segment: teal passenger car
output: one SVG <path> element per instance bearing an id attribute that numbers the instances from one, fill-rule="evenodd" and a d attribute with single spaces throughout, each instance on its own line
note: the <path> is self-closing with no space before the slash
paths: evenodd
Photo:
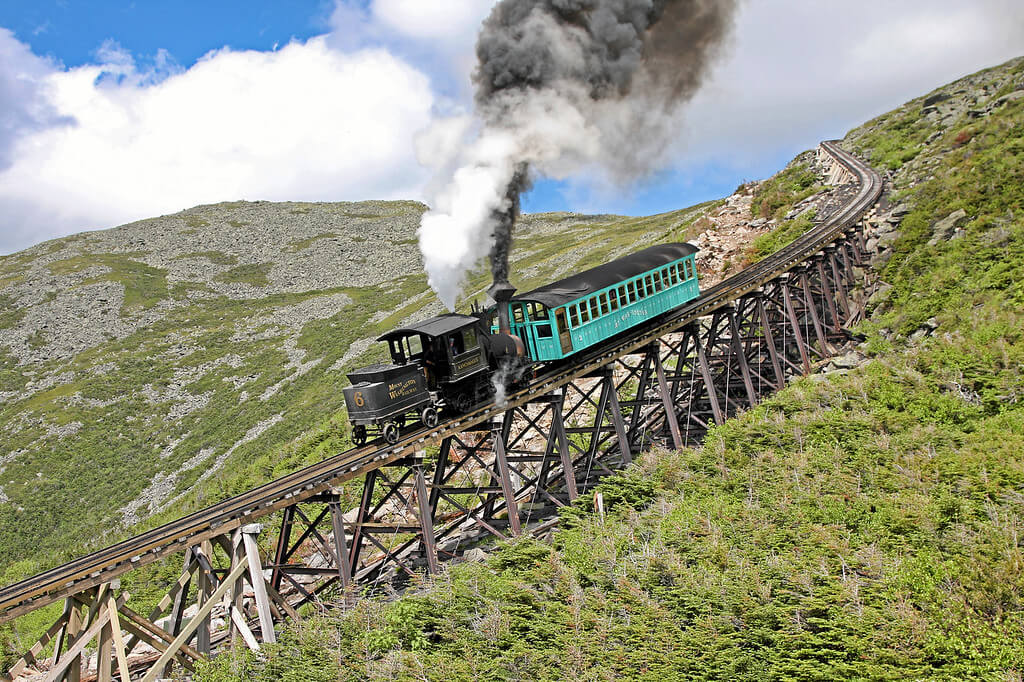
<path id="1" fill-rule="evenodd" d="M 536 362 L 560 360 L 613 336 L 629 328 L 675 308 L 699 295 L 695 258 L 697 247 L 687 243 L 668 243 L 654 246 L 512 298 L 510 305 L 511 333 L 523 339 L 528 355 Z M 492 324 L 492 334 L 498 330 L 496 319 Z"/>

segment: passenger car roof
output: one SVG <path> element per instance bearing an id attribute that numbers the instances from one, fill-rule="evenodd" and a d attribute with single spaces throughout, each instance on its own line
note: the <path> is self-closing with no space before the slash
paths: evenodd
<path id="1" fill-rule="evenodd" d="M 699 249 L 690 243 L 667 243 L 653 246 L 544 286 L 529 292 L 515 296 L 511 301 L 518 302 L 536 301 L 550 308 L 560 306 L 637 276 L 643 273 L 696 253 Z"/>
<path id="2" fill-rule="evenodd" d="M 422 334 L 432 337 L 440 336 L 472 325 L 476 325 L 479 321 L 477 317 L 458 314 L 446 314 L 417 322 L 406 327 L 399 328 L 388 332 L 377 339 L 379 341 L 388 341 L 392 339 L 415 334 Z"/>

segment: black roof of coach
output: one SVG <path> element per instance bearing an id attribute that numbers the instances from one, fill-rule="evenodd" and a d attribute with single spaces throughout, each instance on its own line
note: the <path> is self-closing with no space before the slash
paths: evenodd
<path id="1" fill-rule="evenodd" d="M 560 306 L 630 279 L 650 270 L 663 266 L 697 252 L 697 247 L 688 243 L 668 243 L 653 246 L 544 286 L 529 292 L 515 296 L 512 300 L 521 302 L 536 301 L 550 308 Z"/>
<path id="2" fill-rule="evenodd" d="M 390 331 L 379 337 L 377 341 L 388 341 L 394 338 L 415 334 L 423 334 L 433 338 L 479 323 L 478 318 L 472 316 L 456 314 L 446 314 L 417 322 L 411 325 Z"/>

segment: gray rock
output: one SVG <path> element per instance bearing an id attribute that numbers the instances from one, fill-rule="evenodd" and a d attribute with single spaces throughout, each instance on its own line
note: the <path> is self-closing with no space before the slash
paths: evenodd
<path id="1" fill-rule="evenodd" d="M 900 236 L 900 232 L 893 230 L 895 231 L 886 232 L 879 235 L 877 239 L 877 249 L 881 251 L 891 248 L 893 244 L 897 241 Z"/>
<path id="2" fill-rule="evenodd" d="M 1004 105 L 1024 98 L 1024 90 L 1016 90 L 999 98 L 992 103 L 991 108 L 996 108 Z"/>
<path id="3" fill-rule="evenodd" d="M 867 359 L 857 351 L 851 351 L 831 359 L 829 365 L 837 369 L 852 369 L 862 364 Z"/>
<path id="4" fill-rule="evenodd" d="M 893 286 L 884 282 L 879 285 L 877 290 L 867 299 L 866 306 L 869 312 L 877 309 L 889 302 L 892 295 Z"/>
<path id="5" fill-rule="evenodd" d="M 752 228 L 760 228 L 764 226 L 768 223 L 768 220 L 764 218 L 759 218 L 750 222 L 749 225 Z"/>
<path id="6" fill-rule="evenodd" d="M 951 95 L 942 92 L 938 92 L 925 98 L 922 105 L 926 108 L 951 99 Z"/>
<path id="7" fill-rule="evenodd" d="M 932 228 L 933 237 L 929 240 L 928 244 L 933 246 L 937 244 L 941 241 L 947 241 L 952 238 L 957 229 L 969 218 L 965 210 L 959 209 L 936 223 Z"/>
<path id="8" fill-rule="evenodd" d="M 464 553 L 463 558 L 464 561 L 472 563 L 481 563 L 487 560 L 488 554 L 483 549 L 477 548 L 473 548 Z"/>
<path id="9" fill-rule="evenodd" d="M 887 250 L 872 257 L 869 263 L 873 269 L 878 270 L 885 267 L 891 259 L 893 251 Z"/>
<path id="10" fill-rule="evenodd" d="M 996 246 L 1008 244 L 1012 233 L 1005 227 L 1000 227 L 991 230 L 988 232 L 982 235 L 981 239 L 985 242 Z"/>
<path id="11" fill-rule="evenodd" d="M 888 214 L 890 218 L 901 218 L 909 213 L 911 210 L 910 206 L 904 202 L 899 204 L 890 210 Z"/>
<path id="12" fill-rule="evenodd" d="M 931 317 L 924 323 L 928 328 L 933 331 L 937 329 L 940 326 L 936 317 Z"/>
<path id="13" fill-rule="evenodd" d="M 909 340 L 912 342 L 919 342 L 930 334 L 930 330 L 926 327 L 922 327 L 917 330 L 910 335 Z"/>

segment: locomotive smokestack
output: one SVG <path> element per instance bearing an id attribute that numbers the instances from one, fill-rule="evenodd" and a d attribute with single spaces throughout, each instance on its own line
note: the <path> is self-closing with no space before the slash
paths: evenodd
<path id="1" fill-rule="evenodd" d="M 511 334 L 509 307 L 509 303 L 517 289 L 506 281 L 495 281 L 488 290 L 488 294 L 496 303 L 499 321 L 499 332 L 505 334 Z"/>

